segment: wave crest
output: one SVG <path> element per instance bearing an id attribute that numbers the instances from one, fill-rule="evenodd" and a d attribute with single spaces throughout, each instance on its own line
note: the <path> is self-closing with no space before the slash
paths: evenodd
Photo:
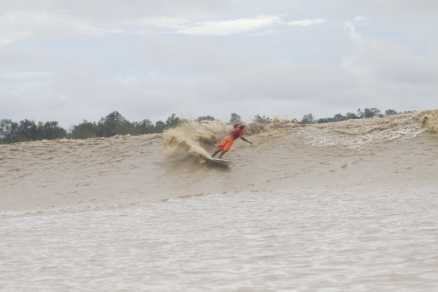
<path id="1" fill-rule="evenodd" d="M 423 128 L 425 128 L 431 132 L 436 133 L 438 133 L 438 110 L 432 110 L 428 111 L 424 111 L 417 114 L 416 118 L 421 124 Z"/>
<path id="2" fill-rule="evenodd" d="M 218 121 L 207 121 L 203 122 L 185 121 L 175 128 L 167 130 L 163 135 L 163 144 L 169 155 L 179 155 L 183 154 L 205 158 L 211 157 L 205 148 L 212 148 L 218 140 L 226 134 L 231 128 L 222 122 Z"/>

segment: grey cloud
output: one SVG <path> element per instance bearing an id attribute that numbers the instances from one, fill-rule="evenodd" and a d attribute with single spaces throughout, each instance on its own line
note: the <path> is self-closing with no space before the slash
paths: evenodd
<path id="1" fill-rule="evenodd" d="M 93 0 L 78 2 L 79 1 L 59 0 L 55 1 L 49 0 L 35 0 L 31 1 L 23 0 L 6 1 L 0 1 L 0 10 L 4 13 L 11 11 L 43 11 L 69 14 L 73 16 L 92 20 L 98 22 L 117 21 L 148 16 L 167 16 L 172 17 L 177 16 L 208 16 L 215 15 L 219 13 L 226 13 L 230 6 L 231 1 L 225 0 L 221 1 L 211 0 L 186 0 L 182 1 L 176 0 L 171 1 L 169 0 L 156 1 L 150 0 L 136 0 L 127 2 L 122 0 Z"/>
<path id="2" fill-rule="evenodd" d="M 0 117 L 54 119 L 62 121 L 64 125 L 70 125 L 84 119 L 95 120 L 112 110 L 119 110 L 131 119 L 161 119 L 173 112 L 190 117 L 205 114 L 226 118 L 230 112 L 236 111 L 248 118 L 257 113 L 293 117 L 298 117 L 307 112 L 325 115 L 366 106 L 393 107 L 401 109 L 438 106 L 437 93 L 438 41 L 431 37 L 437 23 L 435 2 L 379 1 L 306 1 L 302 0 L 256 1 L 133 1 L 128 5 L 123 1 L 88 1 L 84 4 L 70 1 L 17 1 L 0 1 L 1 15 L 25 15 L 14 20 L 20 25 L 0 26 L 1 35 L 16 40 L 0 47 Z M 263 18 L 272 20 L 260 26 L 237 21 Z M 319 21 L 319 25 L 305 27 L 287 26 L 288 22 L 305 25 Z M 364 16 L 364 21 L 354 21 L 355 16 Z M 37 15 L 48 15 L 39 21 Z"/>
<path id="3" fill-rule="evenodd" d="M 377 0 L 360 1 L 340 0 L 335 1 L 307 0 L 279 0 L 272 2 L 262 0 L 240 1 L 224 0 L 220 1 L 214 0 L 187 0 L 183 1 L 173 0 L 154 1 L 150 0 L 136 0 L 127 2 L 122 0 L 92 0 L 80 2 L 65 0 L 35 0 L 31 1 L 23 0 L 6 1 L 0 1 L 0 10 L 4 13 L 11 11 L 49 11 L 66 13 L 99 21 L 108 20 L 136 18 L 146 16 L 181 16 L 202 18 L 206 17 L 221 17 L 234 18 L 238 15 L 244 17 L 265 14 L 295 15 L 300 17 L 318 14 L 327 16 L 342 17 L 367 14 L 396 16 L 402 14 L 435 14 L 438 8 L 438 3 L 433 0 L 420 0 L 416 1 L 406 0 L 387 0 L 383 1 Z"/>

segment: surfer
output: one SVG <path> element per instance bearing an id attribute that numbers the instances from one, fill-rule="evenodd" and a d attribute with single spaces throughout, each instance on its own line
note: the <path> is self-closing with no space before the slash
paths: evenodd
<path id="1" fill-rule="evenodd" d="M 212 157 L 214 157 L 219 153 L 220 153 L 219 158 L 222 158 L 224 154 L 228 152 L 231 148 L 235 140 L 239 138 L 246 142 L 250 144 L 254 144 L 248 140 L 244 137 L 243 136 L 245 126 L 241 124 L 235 124 L 234 127 L 233 131 L 227 136 L 223 139 L 221 143 L 217 145 L 217 149 L 212 155 Z"/>

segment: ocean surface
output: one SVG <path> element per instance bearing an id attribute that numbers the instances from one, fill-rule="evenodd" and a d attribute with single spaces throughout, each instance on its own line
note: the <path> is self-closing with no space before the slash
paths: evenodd
<path id="1" fill-rule="evenodd" d="M 0 217 L 0 291 L 313 291 L 438 291 L 438 191 L 419 191 L 402 193 L 375 192 L 327 193 L 282 193 L 242 192 L 196 196 L 127 207 L 55 210 L 38 213 L 3 213 Z"/>

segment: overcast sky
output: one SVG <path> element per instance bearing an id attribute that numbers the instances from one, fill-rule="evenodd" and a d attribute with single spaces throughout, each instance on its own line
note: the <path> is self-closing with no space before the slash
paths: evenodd
<path id="1" fill-rule="evenodd" d="M 207 114 L 226 119 L 235 111 L 248 119 L 257 114 L 291 118 L 310 112 L 322 116 L 373 106 L 402 110 L 438 107 L 438 0 L 335 0 L 331 1 L 293 0 L 129 0 L 0 0 L 0 118 L 47 120 L 57 120 L 67 127 L 84 119 L 95 120 L 116 109 L 131 120 L 162 119 L 174 112 L 180 116 L 191 118 Z"/>

